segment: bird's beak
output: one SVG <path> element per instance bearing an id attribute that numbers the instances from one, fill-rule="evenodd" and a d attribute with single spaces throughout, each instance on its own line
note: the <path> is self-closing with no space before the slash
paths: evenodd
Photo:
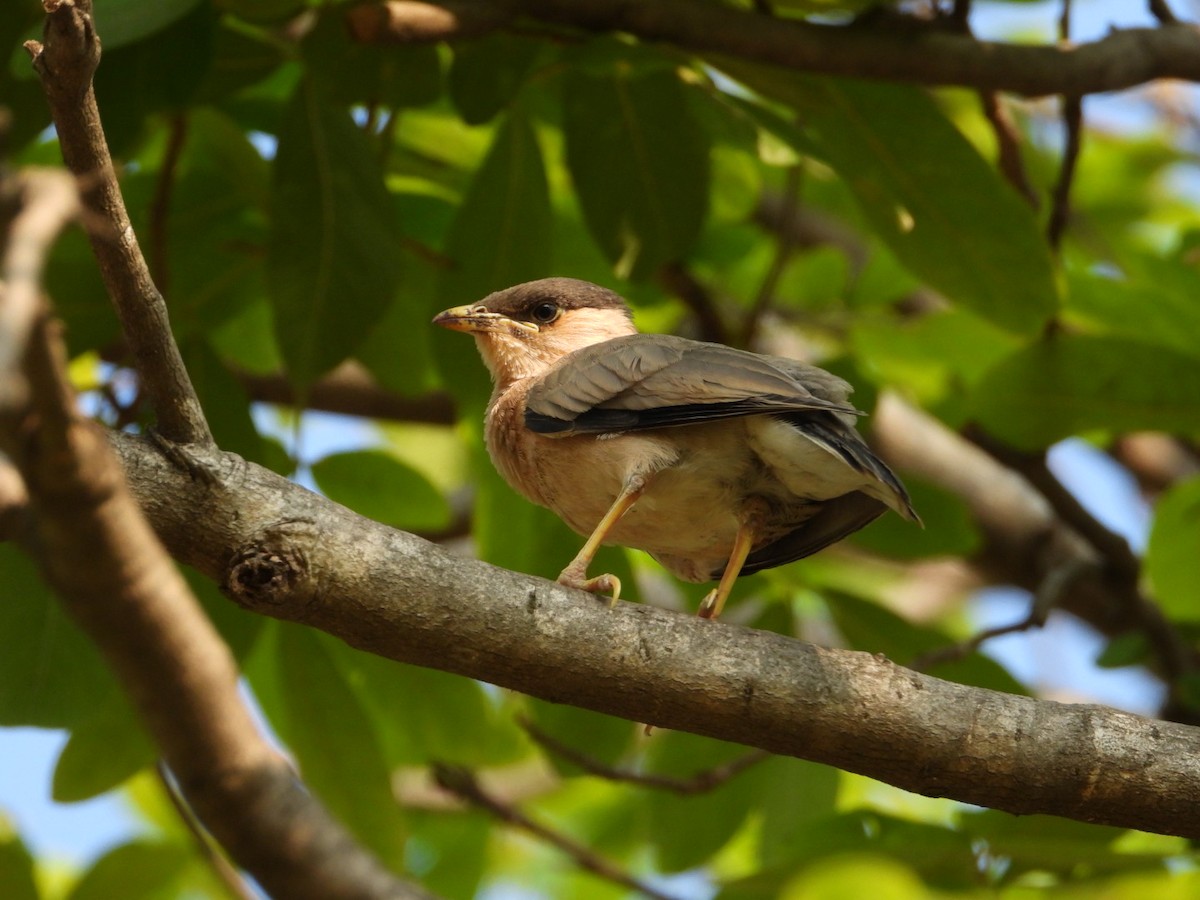
<path id="1" fill-rule="evenodd" d="M 465 305 L 447 309 L 433 318 L 432 323 L 452 330 L 471 333 L 492 332 L 504 332 L 511 333 L 516 331 L 537 332 L 537 326 L 530 323 L 520 322 L 502 314 L 490 311 L 486 307 L 477 305 Z"/>

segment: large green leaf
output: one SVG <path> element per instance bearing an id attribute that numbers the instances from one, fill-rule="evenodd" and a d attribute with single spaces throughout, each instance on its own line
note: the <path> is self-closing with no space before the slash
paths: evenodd
<path id="1" fill-rule="evenodd" d="M 522 86 L 539 53 L 545 45 L 542 41 L 523 35 L 500 33 L 456 45 L 449 81 L 450 96 L 466 123 L 479 124 L 489 121 L 510 103 Z"/>
<path id="2" fill-rule="evenodd" d="M 302 41 L 301 49 L 306 66 L 314 81 L 337 102 L 392 107 L 423 105 L 437 99 L 441 88 L 440 64 L 436 46 L 415 44 L 402 46 L 362 43 L 347 39 L 347 28 L 341 11 L 329 6 Z"/>
<path id="3" fill-rule="evenodd" d="M 210 329 L 228 320 L 264 295 L 261 250 L 266 241 L 270 186 L 268 165 L 233 120 L 209 108 L 190 113 L 183 130 L 184 144 L 176 165 L 168 224 L 169 253 L 164 288 L 170 301 L 173 330 L 178 334 Z M 162 165 L 161 152 L 145 162 L 150 165 Z"/>
<path id="4" fill-rule="evenodd" d="M 418 531 L 432 531 L 447 527 L 450 519 L 449 506 L 441 493 L 414 469 L 382 450 L 363 450 L 330 455 L 313 464 L 312 472 L 317 484 L 326 496 L 374 520 L 399 528 Z"/>
<path id="5" fill-rule="evenodd" d="M 1173 487 L 1157 504 L 1146 555 L 1146 569 L 1152 583 L 1155 598 L 1168 616 L 1175 619 L 1200 620 L 1200 568 L 1196 566 L 1197 553 L 1200 548 L 1200 478 L 1195 478 Z"/>
<path id="6" fill-rule="evenodd" d="M 1160 345 L 1191 356 L 1200 356 L 1200 301 L 1200 283 L 1193 266 L 1177 264 L 1174 283 L 1162 277 L 1123 279 L 1092 274 L 1075 274 L 1071 278 L 1064 312 L 1072 323 L 1093 333 L 1129 338 L 1141 342 Z M 1170 263 L 1162 263 L 1160 269 L 1170 269 Z"/>
<path id="7" fill-rule="evenodd" d="M 437 761 L 474 766 L 512 761 L 521 745 L 517 729 L 506 717 L 502 720 L 480 684 L 470 679 L 430 669 L 407 665 L 366 653 L 337 646 L 337 663 L 377 724 L 386 759 L 391 766 L 422 765 Z"/>
<path id="8" fill-rule="evenodd" d="M 1057 309 L 1057 290 L 1049 253 L 1032 211 L 956 129 L 922 89 L 900 85 L 792 75 L 741 62 L 724 68 L 754 89 L 792 105 L 821 157 L 839 173 L 854 195 L 867 222 L 913 273 L 950 298 L 1011 331 L 1033 335 Z"/>
<path id="9" fill-rule="evenodd" d="M 446 252 L 453 264 L 441 280 L 439 293 L 447 303 L 465 303 L 512 284 L 550 274 L 552 222 L 548 188 L 540 148 L 532 126 L 520 111 L 513 111 L 497 131 L 490 148 L 463 199 L 446 240 Z"/>
<path id="10" fill-rule="evenodd" d="M 373 722 L 333 659 L 325 637 L 301 626 L 287 625 L 279 627 L 279 687 L 286 716 L 285 740 L 297 757 L 304 780 L 338 818 L 389 867 L 400 868 L 403 859 L 404 825 L 400 809 L 392 795 L 390 776 Z"/>
<path id="11" fill-rule="evenodd" d="M 395 295 L 399 279 L 397 256 L 399 236 L 392 203 L 367 139 L 353 124 L 346 110 L 329 103 L 307 78 L 295 91 L 281 126 L 274 172 L 272 223 L 268 256 L 269 288 L 274 309 L 276 332 L 292 381 L 303 389 L 322 373 L 352 353 L 387 310 Z"/>
<path id="12" fill-rule="evenodd" d="M 1166 348 L 1119 338 L 1062 335 L 1027 346 L 1004 358 L 985 375 L 971 399 L 976 418 L 995 436 L 1022 448 L 1042 448 L 1070 435 L 1092 430 L 1120 431 L 1160 430 L 1190 434 L 1200 432 L 1200 360 Z"/>
<path id="13" fill-rule="evenodd" d="M 520 111 L 514 109 L 499 129 L 459 208 L 444 247 L 452 266 L 441 273 L 437 291 L 442 306 L 453 306 L 476 301 L 492 291 L 551 274 L 552 248 L 552 213 L 542 157 L 534 130 Z M 431 342 L 446 384 L 462 399 L 481 404 L 487 393 L 487 380 L 471 341 L 439 329 Z M 464 378 L 463 372 L 477 371 L 476 377 Z"/>
<path id="14" fill-rule="evenodd" d="M 32 725 L 42 727 L 72 727 L 93 713 L 115 689 L 115 684 L 93 646 L 63 611 L 60 603 L 42 582 L 34 565 L 11 544 L 0 545 L 0 581 L 5 586 L 0 604 L 0 725 Z"/>
<path id="15" fill-rule="evenodd" d="M 655 67 L 643 72 L 624 59 L 614 59 L 605 68 L 595 65 L 570 69 L 564 81 L 563 113 L 568 164 L 588 229 L 619 272 L 639 279 L 649 276 L 663 264 L 684 257 L 698 238 L 706 216 L 709 192 L 709 138 L 692 113 L 683 84 L 673 70 Z"/>
<path id="16" fill-rule="evenodd" d="M 681 871 L 707 862 L 738 830 L 759 799 L 746 782 L 752 773 L 743 773 L 711 790 L 693 794 L 681 794 L 661 790 L 650 792 L 646 802 L 650 842 L 656 848 L 658 867 L 669 872 Z M 728 763 L 750 751 L 744 747 L 680 732 L 673 731 L 654 736 L 646 762 L 648 771 L 680 779 Z"/>

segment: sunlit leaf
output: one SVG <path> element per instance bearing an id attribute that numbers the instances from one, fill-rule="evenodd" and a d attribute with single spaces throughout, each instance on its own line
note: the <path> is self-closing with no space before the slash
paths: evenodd
<path id="1" fill-rule="evenodd" d="M 1057 290 L 1047 247 L 1031 210 L 942 114 L 930 97 L 918 88 L 890 84 L 792 75 L 739 62 L 727 67 L 731 74 L 765 94 L 793 106 L 821 157 L 838 172 L 855 196 L 867 222 L 913 273 L 950 298 L 1009 330 L 1032 335 L 1057 309 Z"/>
<path id="2" fill-rule="evenodd" d="M 157 756 L 156 748 L 146 735 L 128 702 L 122 694 L 114 692 L 101 708 L 74 728 L 58 759 L 53 775 L 52 796 L 58 802 L 74 802 L 88 799 L 117 787 L 138 771 L 153 763 Z"/>
<path id="3" fill-rule="evenodd" d="M 1192 479 L 1171 488 L 1157 503 L 1146 555 L 1146 570 L 1151 582 L 1155 599 L 1169 617 L 1186 620 L 1200 620 L 1200 570 L 1197 566 L 1197 552 L 1200 547 L 1200 479 Z"/>
<path id="4" fill-rule="evenodd" d="M 1041 448 L 1068 436 L 1100 428 L 1108 431 L 1159 430 L 1188 434 L 1200 431 L 1200 360 L 1166 348 L 1118 338 L 1065 335 L 1037 342 L 1002 359 L 983 378 L 973 396 L 973 410 L 979 422 L 995 436 L 1022 448 Z"/>
<path id="5" fill-rule="evenodd" d="M 319 488 L 331 499 L 379 522 L 408 530 L 431 531 L 444 528 L 449 524 L 450 510 L 445 498 L 418 472 L 385 451 L 379 450 L 364 450 L 335 454 L 324 458 L 313 465 L 312 471 Z"/>

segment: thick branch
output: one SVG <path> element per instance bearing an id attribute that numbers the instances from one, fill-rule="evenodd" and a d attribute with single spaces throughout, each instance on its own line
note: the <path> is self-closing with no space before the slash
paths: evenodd
<path id="1" fill-rule="evenodd" d="M 66 165 L 78 179 L 85 209 L 90 214 L 85 220 L 96 259 L 157 418 L 159 431 L 173 440 L 185 443 L 212 443 L 212 437 L 171 331 L 165 302 L 153 282 L 125 208 L 101 125 L 91 81 L 100 57 L 100 46 L 91 17 L 91 0 L 43 0 L 47 13 L 43 45 L 32 41 L 27 44 L 47 97 Z"/>
<path id="2" fill-rule="evenodd" d="M 950 797 L 1017 813 L 1046 813 L 1166 833 L 1200 836 L 1200 770 L 1196 730 L 1091 705 L 1058 704 L 952 684 L 906 670 L 879 656 L 818 647 L 781 636 L 628 603 L 609 609 L 593 597 L 549 582 L 451 556 L 432 544 L 371 522 L 233 455 L 197 450 L 193 455 L 219 477 L 215 486 L 200 486 L 141 438 L 112 435 L 135 493 L 171 552 L 216 580 L 239 602 L 266 615 L 308 623 L 371 653 L 481 679 L 543 698 L 827 763 L 925 794 Z"/>
<path id="3" fill-rule="evenodd" d="M 7 464 L 0 468 L 0 505 L 24 519 L 19 532 L 67 609 L 97 645 L 124 686 L 198 816 L 239 863 L 277 897 L 424 897 L 423 893 L 398 882 L 354 842 L 303 789 L 284 760 L 260 734 L 238 694 L 238 672 L 231 655 L 142 516 L 101 428 L 78 415 L 66 373 L 65 351 L 58 328 L 51 322 L 37 292 L 46 247 L 30 247 L 32 241 L 50 242 L 56 230 L 41 223 L 65 221 L 61 184 L 53 177 L 25 180 L 24 209 L 14 218 L 3 260 L 4 271 L 28 283 L 15 292 L 0 289 L 0 344 L 24 336 L 17 353 L 22 368 L 0 374 L 5 384 L 21 380 L 26 389 L 7 392 L 9 402 L 0 411 L 0 445 L 19 471 L 27 493 L 24 497 Z M 36 299 L 32 307 L 21 291 Z"/>
<path id="4" fill-rule="evenodd" d="M 1074 45 L 1031 46 L 978 40 L 944 24 L 895 15 L 847 25 L 826 25 L 768 17 L 716 3 L 696 3 L 691 0 L 513 0 L 509 8 L 542 22 L 600 32 L 627 32 L 645 40 L 666 42 L 694 52 L 724 54 L 804 72 L 1006 91 L 1029 96 L 1060 94 L 1076 96 L 1127 88 L 1159 78 L 1200 79 L 1200 32 L 1194 26 L 1171 22 L 1158 27 L 1114 31 L 1098 41 Z M 357 6 L 349 12 L 357 39 L 366 42 L 411 39 L 421 7 L 439 9 L 442 4 L 389 0 Z M 480 26 L 472 21 L 470 31 L 455 28 L 452 18 L 441 17 L 439 30 L 418 29 L 420 38 L 446 40 L 477 35 Z"/>

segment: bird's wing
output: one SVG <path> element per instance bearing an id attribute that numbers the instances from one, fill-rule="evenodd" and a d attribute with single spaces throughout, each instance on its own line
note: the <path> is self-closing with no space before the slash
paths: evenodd
<path id="1" fill-rule="evenodd" d="M 607 433 L 666 427 L 749 415 L 822 410 L 853 415 L 860 413 L 845 401 L 852 389 L 847 383 L 826 371 L 784 359 L 759 355 L 719 345 L 660 335 L 629 335 L 584 348 L 566 356 L 531 388 L 526 399 L 525 423 L 532 431 L 553 436 Z"/>
<path id="2" fill-rule="evenodd" d="M 750 554 L 740 572 L 741 576 L 776 567 L 811 555 L 861 529 L 884 513 L 887 508 L 884 503 L 861 492 L 855 491 L 822 503 L 818 512 L 790 533 Z M 722 573 L 719 569 L 711 576 L 718 579 Z"/>

